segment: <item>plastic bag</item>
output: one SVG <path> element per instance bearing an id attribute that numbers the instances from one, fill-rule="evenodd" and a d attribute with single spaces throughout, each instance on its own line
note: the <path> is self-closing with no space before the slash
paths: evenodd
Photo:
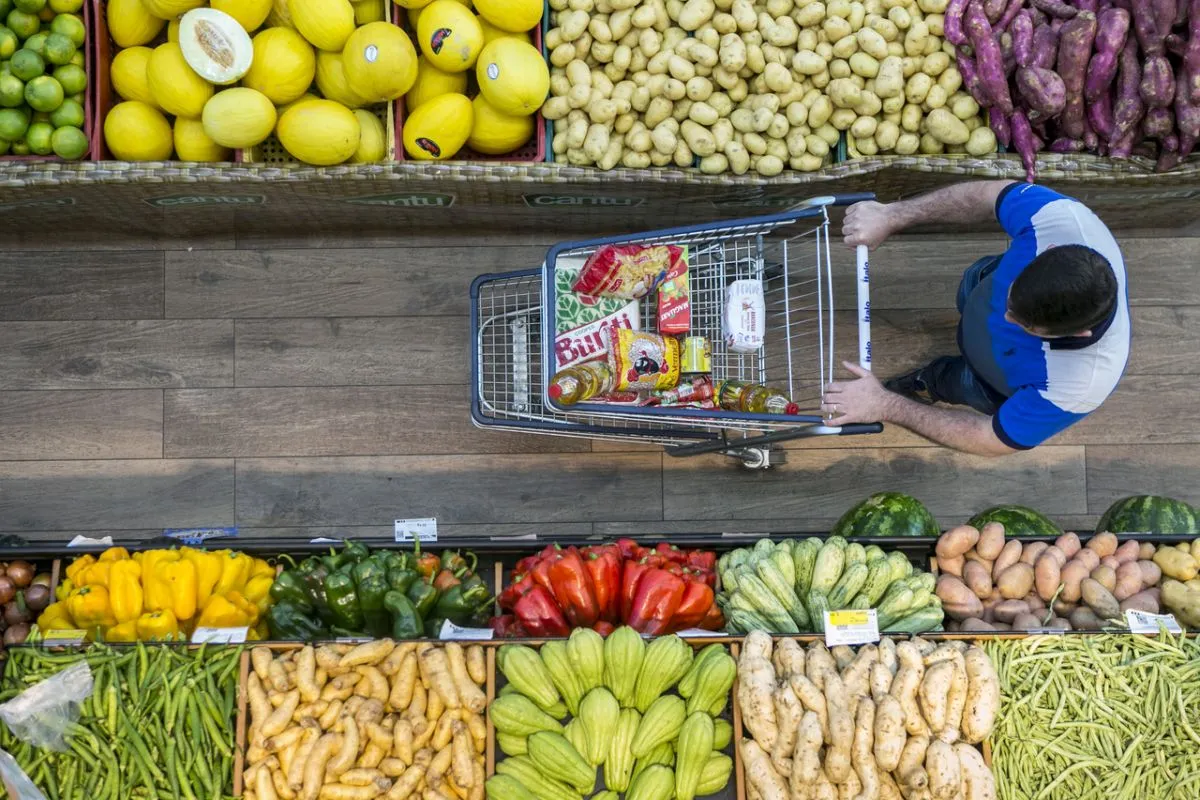
<path id="1" fill-rule="evenodd" d="M 69 748 L 64 739 L 67 728 L 78 721 L 82 704 L 93 692 L 93 677 L 87 661 L 82 661 L 65 669 L 48 679 L 31 687 L 0 707 L 0 717 L 18 738 L 34 746 L 62 752 Z"/>
<path id="2" fill-rule="evenodd" d="M 0 750 L 0 780 L 7 792 L 7 796 L 13 800 L 45 800 L 44 794 L 37 788 L 11 755 L 4 750 Z"/>

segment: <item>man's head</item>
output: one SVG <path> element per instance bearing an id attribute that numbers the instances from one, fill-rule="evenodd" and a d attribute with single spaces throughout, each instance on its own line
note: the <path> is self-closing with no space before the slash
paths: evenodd
<path id="1" fill-rule="evenodd" d="M 1073 244 L 1053 247 L 1039 254 L 1021 273 L 1010 287 L 1006 319 L 1034 335 L 1045 338 L 1086 335 L 1108 318 L 1117 302 L 1118 287 L 1114 272 L 1106 259 L 1096 251 L 1085 246 Z"/>

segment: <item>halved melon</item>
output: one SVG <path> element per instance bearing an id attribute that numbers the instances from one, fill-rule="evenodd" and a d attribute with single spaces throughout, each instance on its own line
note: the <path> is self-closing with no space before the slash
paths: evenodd
<path id="1" fill-rule="evenodd" d="M 229 14 L 210 8 L 198 8 L 187 12 L 181 19 L 179 31 L 180 38 L 179 45 L 188 64 L 196 73 L 209 82 L 218 85 L 226 85 L 234 83 L 243 77 L 250 68 L 253 61 L 254 51 L 250 38 L 243 26 Z"/>

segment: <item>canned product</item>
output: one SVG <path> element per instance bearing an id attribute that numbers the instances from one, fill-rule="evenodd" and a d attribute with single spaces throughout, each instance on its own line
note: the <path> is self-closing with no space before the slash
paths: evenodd
<path id="1" fill-rule="evenodd" d="M 683 351 L 681 357 L 681 372 L 685 374 L 706 374 L 711 372 L 711 352 L 708 338 L 701 336 L 690 336 L 683 339 Z"/>

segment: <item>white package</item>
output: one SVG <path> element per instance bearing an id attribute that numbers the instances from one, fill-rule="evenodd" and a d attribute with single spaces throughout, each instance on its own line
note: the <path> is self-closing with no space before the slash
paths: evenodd
<path id="1" fill-rule="evenodd" d="M 741 279 L 733 282 L 726 288 L 726 302 L 724 320 L 724 338 L 727 346 L 732 352 L 746 353 L 755 352 L 763 346 L 765 331 L 765 304 L 762 284 L 759 280 Z"/>

